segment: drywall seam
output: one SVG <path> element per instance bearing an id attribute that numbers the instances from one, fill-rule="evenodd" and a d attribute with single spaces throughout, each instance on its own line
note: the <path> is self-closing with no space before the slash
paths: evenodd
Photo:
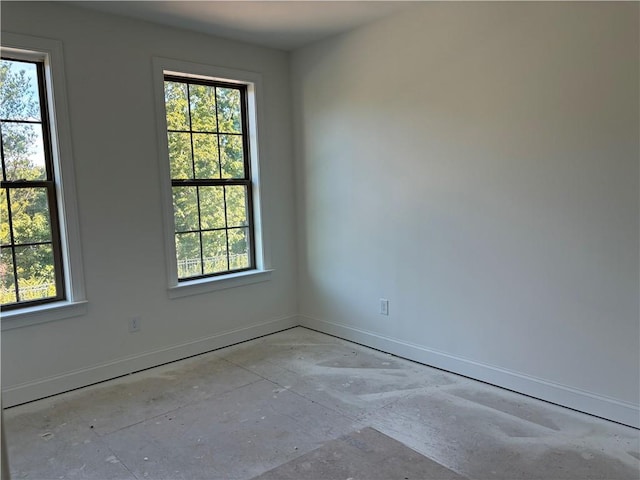
<path id="1" fill-rule="evenodd" d="M 266 335 L 297 326 L 299 323 L 297 314 L 281 318 L 195 340 L 126 357 L 109 362 L 77 370 L 8 387 L 2 390 L 3 406 L 9 407 L 111 379 L 138 371 L 157 366 Z"/>
<path id="2" fill-rule="evenodd" d="M 300 325 L 309 328 L 332 335 L 414 361 L 462 375 L 562 406 L 634 427 L 640 429 L 640 406 L 534 377 L 441 352 L 368 331 L 306 316 L 300 315 Z"/>

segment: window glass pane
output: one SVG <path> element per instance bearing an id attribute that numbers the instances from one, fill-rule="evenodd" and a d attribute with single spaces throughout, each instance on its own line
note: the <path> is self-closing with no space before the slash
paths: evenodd
<path id="1" fill-rule="evenodd" d="M 233 270 L 245 268 L 249 268 L 249 250 L 248 229 L 244 228 L 240 229 L 232 229 L 228 230 L 230 265 L 230 269 Z"/>
<path id="2" fill-rule="evenodd" d="M 193 131 L 208 132 L 213 132 L 217 131 L 216 118 L 216 107 L 215 88 L 210 86 L 198 85 L 189 85 L 189 89 L 191 110 L 191 128 Z"/>
<path id="3" fill-rule="evenodd" d="M 52 245 L 34 245 L 36 246 L 15 247 L 16 259 L 16 265 L 18 277 L 18 288 L 21 301 L 34 300 L 42 299 L 56 296 L 55 273 Z"/>
<path id="4" fill-rule="evenodd" d="M 51 233 L 49 208 L 46 188 L 10 188 L 11 210 L 11 218 L 13 226 L 13 230 L 14 240 L 16 244 L 20 244 L 51 241 Z"/>
<path id="5" fill-rule="evenodd" d="M 6 180 L 43 180 L 47 177 L 46 172 L 44 147 L 41 124 L 15 123 L 7 123 L 3 122 L 1 127 L 2 129 L 2 144 L 5 162 L 6 173 Z"/>
<path id="6" fill-rule="evenodd" d="M 238 89 L 228 88 L 221 88 L 217 88 L 218 116 L 218 131 L 224 133 L 242 133 L 241 120 L 241 113 L 240 92 Z"/>
<path id="7" fill-rule="evenodd" d="M 228 270 L 227 259 L 227 255 L 226 234 L 224 230 L 219 231 L 203 232 L 202 234 L 203 242 L 204 274 L 209 274 L 221 272 Z"/>
<path id="8" fill-rule="evenodd" d="M 189 179 L 193 178 L 192 154 L 191 145 L 191 137 L 189 133 L 182 133 L 168 132 L 168 141 L 170 165 L 172 179 Z"/>
<path id="9" fill-rule="evenodd" d="M 217 135 L 215 134 L 196 134 L 193 134 L 195 166 L 195 178 L 200 179 L 205 179 L 220 178 Z"/>
<path id="10" fill-rule="evenodd" d="M 176 234 L 176 250 L 178 273 L 178 278 L 187 278 L 202 275 L 202 265 L 200 253 L 200 233 L 185 233 L 183 234 Z"/>
<path id="11" fill-rule="evenodd" d="M 199 187 L 200 203 L 201 229 L 225 228 L 225 223 L 223 187 Z"/>
<path id="12" fill-rule="evenodd" d="M 0 191 L 0 244 L 5 245 L 10 244 L 10 239 L 9 222 L 8 213 L 7 198 L 6 189 L 2 188 Z"/>
<path id="13" fill-rule="evenodd" d="M 194 231 L 199 229 L 198 210 L 197 187 L 173 187 L 173 199 L 175 226 L 176 232 Z"/>
<path id="14" fill-rule="evenodd" d="M 189 130 L 189 123 L 188 104 L 187 85 L 183 83 L 165 81 L 164 85 L 165 89 L 165 99 L 167 126 L 168 130 Z"/>
<path id="15" fill-rule="evenodd" d="M 239 186 L 229 186 L 225 187 L 226 193 L 227 219 L 227 223 L 228 227 L 248 226 L 247 213 L 247 202 L 246 187 L 241 185 Z"/>
<path id="16" fill-rule="evenodd" d="M 0 97 L 2 100 L 0 103 L 0 118 L 4 119 L 19 120 L 29 120 L 40 121 L 40 108 L 38 86 L 37 69 L 36 64 L 3 59 L 0 63 Z"/>
<path id="17" fill-rule="evenodd" d="M 15 293 L 15 285 L 13 267 L 12 251 L 11 248 L 4 248 L 0 250 L 0 298 L 3 305 L 9 303 L 14 303 L 17 301 Z"/>
<path id="18" fill-rule="evenodd" d="M 239 135 L 220 135 L 220 143 L 222 171 L 222 178 L 244 178 L 245 174 L 244 169 L 244 163 L 242 137 Z"/>

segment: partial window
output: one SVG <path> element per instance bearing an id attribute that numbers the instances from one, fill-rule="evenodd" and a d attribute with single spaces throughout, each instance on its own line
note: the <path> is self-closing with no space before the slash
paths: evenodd
<path id="1" fill-rule="evenodd" d="M 0 51 L 0 278 L 1 330 L 5 330 L 78 316 L 86 313 L 87 303 L 85 297 L 81 246 L 75 190 L 75 182 L 69 117 L 67 107 L 62 42 L 45 38 L 2 32 Z"/>
<path id="2" fill-rule="evenodd" d="M 256 269 L 254 223 L 254 206 L 252 190 L 247 94 L 247 85 L 199 78 L 190 78 L 177 75 L 164 75 L 164 98 L 166 117 L 166 128 L 173 206 L 175 255 L 178 282 Z"/>
<path id="3" fill-rule="evenodd" d="M 0 296 L 3 311 L 66 299 L 60 228 L 50 126 L 44 61 L 30 61 L 3 55 L 0 65 L 0 110 L 1 162 L 2 172 L 0 198 L 0 254 L 2 261 L 0 267 Z"/>

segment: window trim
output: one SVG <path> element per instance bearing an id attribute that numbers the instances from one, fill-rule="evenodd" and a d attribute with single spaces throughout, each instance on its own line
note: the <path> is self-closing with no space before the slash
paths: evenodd
<path id="1" fill-rule="evenodd" d="M 2 32 L 1 47 L 3 54 L 18 56 L 25 59 L 44 61 L 45 80 L 47 91 L 46 99 L 49 119 L 52 155 L 54 167 L 54 178 L 56 186 L 58 215 L 64 275 L 64 289 L 67 300 L 52 302 L 36 306 L 27 306 L 2 312 L 1 330 L 5 330 L 72 317 L 84 314 L 87 310 L 76 194 L 74 168 L 63 56 L 62 42 L 56 40 L 7 32 Z"/>
<path id="2" fill-rule="evenodd" d="M 266 281 L 270 279 L 272 273 L 262 221 L 259 158 L 263 147 L 258 141 L 258 125 L 261 121 L 261 104 L 262 78 L 259 73 L 153 56 L 152 62 L 155 99 L 159 170 L 161 177 L 161 200 L 164 230 L 165 260 L 167 271 L 169 299 L 204 293 Z M 174 235 L 175 231 L 170 169 L 164 96 L 164 81 L 165 75 L 179 76 L 186 79 L 207 79 L 226 83 L 246 86 L 248 137 L 252 196 L 255 265 L 254 269 L 195 279 L 179 281 L 178 278 Z"/>

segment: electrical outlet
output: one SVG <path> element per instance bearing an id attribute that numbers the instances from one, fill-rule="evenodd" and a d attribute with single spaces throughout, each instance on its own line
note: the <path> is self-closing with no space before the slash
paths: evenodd
<path id="1" fill-rule="evenodd" d="M 379 314 L 384 315 L 388 316 L 389 314 L 389 300 L 381 298 L 380 301 L 380 307 Z"/>
<path id="2" fill-rule="evenodd" d="M 134 316 L 129 319 L 129 332 L 132 333 L 139 332 L 141 327 L 141 317 L 139 316 Z"/>

